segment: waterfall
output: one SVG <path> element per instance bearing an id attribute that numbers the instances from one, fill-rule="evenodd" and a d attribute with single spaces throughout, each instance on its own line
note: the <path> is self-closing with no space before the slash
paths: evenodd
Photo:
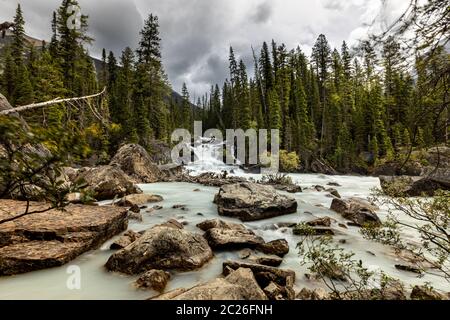
<path id="1" fill-rule="evenodd" d="M 193 151 L 195 161 L 187 165 L 186 168 L 193 175 L 209 172 L 219 173 L 225 171 L 231 174 L 241 173 L 242 171 L 239 167 L 239 162 L 235 160 L 236 165 L 227 165 L 223 160 L 223 151 L 224 153 L 226 143 L 221 141 L 217 141 L 213 138 L 206 138 L 202 137 L 191 147 L 192 153 Z"/>

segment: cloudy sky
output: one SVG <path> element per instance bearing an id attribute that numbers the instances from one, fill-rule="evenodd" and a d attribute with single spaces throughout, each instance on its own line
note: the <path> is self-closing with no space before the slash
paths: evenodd
<path id="1" fill-rule="evenodd" d="M 237 55 L 250 65 L 252 64 L 251 46 L 259 50 L 262 42 L 274 39 L 280 43 L 285 43 L 289 49 L 300 46 L 308 55 L 319 34 L 324 33 L 332 46 L 340 47 L 343 40 L 352 45 L 372 31 L 381 27 L 400 15 L 410 0 L 206 0 L 79 0 L 83 13 L 89 15 L 90 33 L 96 40 L 90 50 L 92 55 L 99 56 L 102 48 L 114 51 L 118 56 L 125 46 L 136 47 L 144 19 L 152 12 L 160 17 L 164 66 L 174 89 L 180 91 L 182 83 L 186 82 L 193 96 L 208 91 L 211 84 L 220 83 L 228 76 L 227 63 L 229 45 L 233 46 Z M 18 2 L 22 5 L 26 21 L 26 31 L 29 35 L 42 39 L 49 39 L 51 14 L 58 6 L 61 0 L 0 0 L 0 21 L 11 20 Z"/>

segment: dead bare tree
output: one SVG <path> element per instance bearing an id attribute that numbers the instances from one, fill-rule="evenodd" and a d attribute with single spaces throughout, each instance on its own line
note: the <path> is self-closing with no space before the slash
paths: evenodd
<path id="1" fill-rule="evenodd" d="M 13 22 L 9 22 L 7 21 L 0 24 L 0 31 L 3 39 L 4 37 L 5 39 L 6 32 L 8 29 L 13 28 L 15 24 Z"/>

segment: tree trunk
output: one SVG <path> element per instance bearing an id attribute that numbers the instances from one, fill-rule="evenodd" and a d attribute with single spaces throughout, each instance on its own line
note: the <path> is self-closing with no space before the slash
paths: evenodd
<path id="1" fill-rule="evenodd" d="M 0 115 L 2 115 L 4 113 L 14 117 L 18 118 L 25 128 L 29 128 L 28 125 L 24 119 L 16 112 L 11 112 L 10 110 L 14 109 L 10 104 L 8 100 L 0 93 Z"/>

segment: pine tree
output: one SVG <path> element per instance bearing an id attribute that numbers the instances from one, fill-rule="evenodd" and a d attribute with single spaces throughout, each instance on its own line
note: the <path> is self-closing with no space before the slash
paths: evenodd
<path id="1" fill-rule="evenodd" d="M 342 62 L 345 80 L 349 80 L 351 76 L 351 70 L 352 58 L 347 45 L 345 41 L 344 41 L 342 45 L 341 52 Z"/>
<path id="2" fill-rule="evenodd" d="M 191 105 L 189 92 L 187 88 L 186 83 L 183 83 L 182 90 L 182 100 L 183 120 L 183 128 L 190 130 L 194 129 L 193 128 L 193 122 L 192 109 Z"/>
<path id="3" fill-rule="evenodd" d="M 398 109 L 402 106 L 397 106 L 396 95 L 398 94 L 400 87 L 400 78 L 399 69 L 401 62 L 400 45 L 396 42 L 391 35 L 384 44 L 383 51 L 383 62 L 385 78 L 384 79 L 384 85 L 385 105 L 387 120 L 388 130 L 394 121 L 399 120 L 398 113 L 399 115 Z"/>
<path id="4" fill-rule="evenodd" d="M 121 61 L 121 67 L 118 72 L 117 80 L 116 93 L 117 104 L 120 108 L 120 112 L 116 115 L 117 121 L 121 126 L 123 139 L 133 142 L 137 142 L 138 138 L 135 137 L 137 133 L 134 127 L 133 120 L 137 116 L 133 116 L 134 113 L 132 100 L 134 83 L 134 72 L 133 68 L 134 60 L 134 52 L 128 47 L 122 52 Z"/>
<path id="5" fill-rule="evenodd" d="M 99 75 L 99 85 L 102 87 L 106 86 L 108 81 L 108 70 L 107 57 L 106 50 L 104 47 L 102 50 L 102 57 L 100 70 Z"/>
<path id="6" fill-rule="evenodd" d="M 240 59 L 239 68 L 239 77 L 238 98 L 238 102 L 237 100 L 239 110 L 237 112 L 239 116 L 239 121 L 237 121 L 239 128 L 246 130 L 250 128 L 252 119 L 251 115 L 250 96 L 249 88 L 248 79 L 246 71 L 246 67 L 243 61 Z"/>
<path id="7" fill-rule="evenodd" d="M 13 40 L 11 46 L 11 57 L 7 56 L 6 67 L 6 73 L 12 75 L 12 78 L 6 79 L 5 77 L 5 81 L 11 81 L 14 83 L 10 86 L 8 85 L 8 91 L 13 90 L 9 93 L 10 102 L 14 105 L 22 105 L 30 103 L 33 101 L 33 90 L 29 72 L 25 59 L 26 48 L 25 29 L 24 27 L 25 23 L 20 4 L 16 8 L 16 13 L 14 20 Z M 11 58 L 14 61 L 7 61 Z M 12 62 L 14 66 L 11 65 Z"/>
<path id="8" fill-rule="evenodd" d="M 268 114 L 269 110 L 268 111 L 269 105 L 268 107 L 269 101 L 269 91 L 272 90 L 274 83 L 274 79 L 272 64 L 269 51 L 268 46 L 266 42 L 264 42 L 261 51 L 259 62 L 260 71 L 259 72 L 261 76 L 261 92 L 262 90 L 261 97 L 261 101 L 263 108 L 263 113 L 265 116 L 265 122 L 267 128 L 269 124 Z"/>
<path id="9" fill-rule="evenodd" d="M 80 6 L 76 0 L 63 0 L 61 5 L 57 11 L 56 27 L 58 39 L 58 55 L 60 59 L 61 66 L 64 76 L 65 86 L 69 91 L 71 95 L 80 95 L 92 93 L 92 79 L 94 72 L 90 58 L 82 44 L 90 44 L 94 40 L 87 35 L 88 25 L 88 17 L 85 15 L 81 15 L 79 28 L 77 27 L 68 25 L 68 21 L 70 21 L 72 13 L 69 9 L 72 6 Z M 88 73 L 92 70 L 92 74 Z"/>
<path id="10" fill-rule="evenodd" d="M 16 69 L 16 65 L 12 56 L 10 48 L 6 48 L 4 55 L 4 65 L 2 77 L 2 86 L 3 90 L 2 91 L 7 99 L 14 104 L 14 95 L 16 83 L 15 78 L 17 72 Z"/>
<path id="11" fill-rule="evenodd" d="M 19 106 L 28 104 L 33 101 L 33 88 L 30 80 L 30 76 L 26 65 L 22 63 L 22 64 L 18 65 L 16 70 L 17 72 L 15 76 L 15 81 L 16 85 L 14 89 L 13 97 L 14 104 Z"/>
<path id="12" fill-rule="evenodd" d="M 238 128 L 239 117 L 238 94 L 240 83 L 238 65 L 234 52 L 232 47 L 230 47 L 229 60 L 230 82 L 231 87 L 230 88 L 230 96 L 229 94 L 230 100 L 231 123 L 233 130 Z"/>
<path id="13" fill-rule="evenodd" d="M 110 51 L 107 60 L 106 84 L 108 89 L 109 107 L 111 118 L 112 121 L 117 124 L 122 124 L 123 122 L 122 116 L 123 110 L 123 106 L 118 103 L 117 83 L 118 73 L 117 61 L 112 51 Z"/>
<path id="14" fill-rule="evenodd" d="M 36 78 L 34 86 L 35 98 L 38 101 L 47 101 L 55 98 L 56 97 L 62 97 L 66 95 L 66 90 L 64 87 L 63 75 L 59 65 L 53 58 L 49 50 L 45 50 L 36 62 Z M 59 127 L 63 124 L 65 115 L 65 109 L 60 105 L 53 105 L 46 108 L 46 117 L 43 124 L 49 127 Z"/>
<path id="15" fill-rule="evenodd" d="M 371 140 L 370 141 L 369 150 L 372 154 L 373 155 L 373 159 L 374 163 L 376 163 L 378 159 L 379 155 L 379 151 L 378 140 L 376 136 L 373 136 Z"/>
<path id="16" fill-rule="evenodd" d="M 325 83 L 328 79 L 329 72 L 329 68 L 331 63 L 331 49 L 325 35 L 321 34 L 317 40 L 313 48 L 312 53 L 312 62 L 319 80 L 319 86 L 321 93 L 321 101 L 323 102 L 325 99 L 325 93 L 324 91 L 325 87 Z"/>
<path id="17" fill-rule="evenodd" d="M 269 92 L 268 107 L 269 108 L 268 113 L 269 125 L 269 129 L 281 129 L 282 122 L 281 117 L 281 107 L 279 98 L 277 93 L 275 89 L 271 89 Z"/>
<path id="18" fill-rule="evenodd" d="M 51 27 L 52 31 L 52 35 L 51 40 L 49 47 L 49 51 L 51 56 L 55 59 L 59 57 L 59 53 L 58 48 L 59 48 L 58 37 L 57 14 L 54 10 L 53 14 Z"/>
<path id="19" fill-rule="evenodd" d="M 25 31 L 24 27 L 25 23 L 22 10 L 19 3 L 16 10 L 16 14 L 14 18 L 13 40 L 12 45 L 12 54 L 14 61 L 18 67 L 24 63 L 24 58 L 26 42 L 25 37 Z"/>
<path id="20" fill-rule="evenodd" d="M 134 100 L 138 102 L 137 110 L 143 108 L 142 113 L 151 127 L 148 131 L 153 138 L 162 139 L 167 139 L 169 133 L 168 114 L 168 110 L 165 98 L 168 94 L 169 87 L 167 81 L 167 77 L 162 66 L 159 29 L 159 24 L 158 17 L 150 14 L 144 23 L 144 27 L 140 33 L 141 37 L 137 51 L 136 81 L 135 96 Z M 148 138 L 142 140 L 142 144 L 147 147 L 149 142 Z M 147 131 L 141 133 L 147 135 Z"/>
<path id="21" fill-rule="evenodd" d="M 320 100 L 322 104 L 321 110 L 320 149 L 320 156 L 323 156 L 324 148 L 324 142 L 326 129 L 326 123 L 325 114 L 327 110 L 327 101 L 326 82 L 328 79 L 329 72 L 329 68 L 331 63 L 331 49 L 325 36 L 326 35 L 321 34 L 317 40 L 313 48 L 312 55 L 312 62 L 315 68 L 318 79 L 320 96 Z"/>

